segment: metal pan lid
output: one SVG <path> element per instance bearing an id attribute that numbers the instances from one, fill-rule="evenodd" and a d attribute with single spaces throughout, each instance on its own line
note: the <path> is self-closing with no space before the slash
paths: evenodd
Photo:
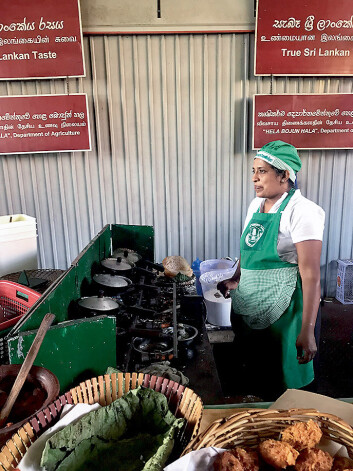
<path id="1" fill-rule="evenodd" d="M 122 259 L 121 257 L 116 257 L 118 258 L 107 258 L 101 261 L 101 265 L 104 267 L 113 271 L 127 271 L 132 269 L 133 268 L 133 264 L 129 263 L 126 259 Z"/>
<path id="2" fill-rule="evenodd" d="M 127 287 L 132 284 L 132 281 L 128 278 L 119 275 L 109 274 L 96 274 L 93 276 L 93 280 L 97 283 L 103 286 L 107 287 L 118 288 L 122 288 Z"/>
<path id="3" fill-rule="evenodd" d="M 110 311 L 114 309 L 118 309 L 119 305 L 116 301 L 111 298 L 99 295 L 97 296 L 86 297 L 78 299 L 78 306 L 88 309 L 100 311 Z"/>
<path id="4" fill-rule="evenodd" d="M 129 263 L 135 264 L 142 259 L 142 256 L 136 252 L 130 249 L 118 248 L 113 253 L 113 257 L 119 257 L 126 260 Z"/>

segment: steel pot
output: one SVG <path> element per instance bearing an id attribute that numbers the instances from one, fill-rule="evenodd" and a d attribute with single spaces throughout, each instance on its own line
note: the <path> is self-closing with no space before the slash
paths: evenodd
<path id="1" fill-rule="evenodd" d="M 122 276 L 131 277 L 132 273 L 133 275 L 134 264 L 130 263 L 125 259 L 120 257 L 116 257 L 118 258 L 107 258 L 102 260 L 101 263 L 102 267 L 107 270 L 111 273 Z"/>
<path id="2" fill-rule="evenodd" d="M 113 257 L 117 258 L 119 257 L 125 260 L 129 263 L 131 264 L 135 264 L 139 262 L 142 258 L 142 256 L 136 252 L 130 249 L 118 248 L 113 253 Z"/>
<path id="3" fill-rule="evenodd" d="M 84 317 L 92 317 L 102 315 L 116 315 L 119 311 L 119 306 L 118 302 L 111 298 L 103 295 L 102 290 L 97 296 L 93 296 L 80 298 L 77 302 L 78 312 Z"/>
<path id="4" fill-rule="evenodd" d="M 120 293 L 125 291 L 132 286 L 132 282 L 129 278 L 122 276 L 110 273 L 101 273 L 93 275 L 93 283 L 97 286 L 99 290 L 103 290 L 105 295 L 110 296 L 115 296 Z"/>

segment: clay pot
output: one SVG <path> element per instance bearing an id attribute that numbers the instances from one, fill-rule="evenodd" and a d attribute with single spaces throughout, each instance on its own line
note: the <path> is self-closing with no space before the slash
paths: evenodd
<path id="1" fill-rule="evenodd" d="M 59 394 L 60 388 L 59 382 L 56 376 L 50 371 L 45 368 L 36 366 L 32 366 L 30 371 L 8 419 L 8 423 L 15 422 L 11 425 L 0 429 L 0 446 L 1 448 L 10 437 L 36 413 L 54 401 Z M 1 409 L 6 399 L 22 365 L 0 365 L 0 407 Z"/>

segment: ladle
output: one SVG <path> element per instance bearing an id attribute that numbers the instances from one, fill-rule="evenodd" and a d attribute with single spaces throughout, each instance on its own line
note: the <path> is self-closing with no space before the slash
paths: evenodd
<path id="1" fill-rule="evenodd" d="M 42 321 L 35 337 L 18 374 L 7 399 L 0 413 L 0 429 L 6 424 L 6 421 L 20 392 L 30 370 L 37 355 L 46 333 L 55 318 L 55 315 L 47 313 L 44 317 Z"/>

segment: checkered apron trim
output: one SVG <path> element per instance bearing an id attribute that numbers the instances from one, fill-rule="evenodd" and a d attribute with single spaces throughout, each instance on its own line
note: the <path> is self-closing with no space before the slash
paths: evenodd
<path id="1" fill-rule="evenodd" d="M 240 282 L 236 290 L 231 292 L 233 310 L 237 314 L 242 315 L 244 321 L 251 329 L 265 329 L 278 320 L 290 304 L 292 296 L 296 287 L 298 272 L 298 266 L 273 269 L 260 270 L 242 269 L 241 274 Z"/>

